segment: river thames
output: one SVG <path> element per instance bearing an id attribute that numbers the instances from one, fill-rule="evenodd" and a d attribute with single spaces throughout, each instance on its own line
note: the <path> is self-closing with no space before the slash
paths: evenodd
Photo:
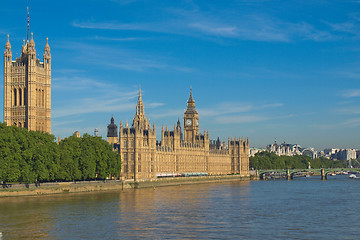
<path id="1" fill-rule="evenodd" d="M 360 217 L 358 210 L 360 199 L 360 180 L 350 179 L 346 176 L 331 176 L 324 182 L 318 177 L 300 178 L 289 181 L 250 181 L 176 186 L 142 189 L 133 189 L 124 191 L 68 194 L 45 196 L 0 199 L 0 239 L 162 239 L 360 239 Z"/>

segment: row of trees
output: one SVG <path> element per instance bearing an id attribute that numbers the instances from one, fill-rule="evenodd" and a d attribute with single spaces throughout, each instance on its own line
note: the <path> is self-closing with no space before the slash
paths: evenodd
<path id="1" fill-rule="evenodd" d="M 288 156 L 278 156 L 274 153 L 269 152 L 265 151 L 257 153 L 254 157 L 250 157 L 250 168 L 257 169 L 306 169 L 310 161 L 311 168 L 344 168 L 347 166 L 347 162 L 344 160 L 338 160 L 336 161 L 322 157 L 313 159 L 310 157 L 302 155 Z"/>
<path id="2" fill-rule="evenodd" d="M 71 181 L 101 179 L 114 176 L 119 176 L 121 165 L 120 155 L 112 151 L 112 147 L 104 140 L 100 137 L 94 137 L 87 134 L 80 138 L 72 136 L 63 140 L 59 143 L 55 143 L 55 137 L 47 133 L 43 133 L 34 131 L 29 131 L 25 129 L 12 126 L 8 126 L 4 123 L 0 123 L 0 182 L 19 182 L 26 183 L 56 181 Z"/>

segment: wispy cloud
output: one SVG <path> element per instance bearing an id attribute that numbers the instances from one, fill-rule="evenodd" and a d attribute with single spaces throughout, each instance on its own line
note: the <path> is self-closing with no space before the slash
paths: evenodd
<path id="1" fill-rule="evenodd" d="M 328 124 L 324 123 L 320 124 L 316 124 L 310 125 L 314 128 L 318 130 L 330 130 L 348 128 L 355 128 L 360 126 L 360 118 L 352 118 L 341 122 L 335 123 L 330 123 Z"/>
<path id="2" fill-rule="evenodd" d="M 77 42 L 69 42 L 65 44 L 62 47 L 79 53 L 74 55 L 73 59 L 71 60 L 77 63 L 80 62 L 84 62 L 92 64 L 96 66 L 101 66 L 113 69 L 121 69 L 140 72 L 147 70 L 166 70 L 182 72 L 191 72 L 196 71 L 190 67 L 173 64 L 170 64 L 170 60 L 161 56 L 157 56 L 152 53 L 148 53 L 144 52 L 130 50 L 125 48 L 114 48 L 92 44 Z"/>
<path id="3" fill-rule="evenodd" d="M 226 11 L 209 12 L 201 11 L 199 7 L 194 7 L 190 10 L 178 9 L 166 9 L 165 14 L 169 18 L 165 21 L 156 21 L 144 23 L 120 23 L 116 21 L 103 22 L 89 21 L 73 21 L 72 26 L 79 28 L 111 30 L 125 30 L 155 32 L 184 35 L 199 37 L 209 36 L 257 41 L 268 41 L 287 42 L 299 38 L 304 40 L 323 41 L 332 40 L 338 38 L 330 31 L 320 30 L 310 23 L 304 22 L 287 22 L 275 17 L 266 14 L 252 13 L 253 14 L 240 15 L 236 13 L 230 14 Z M 328 24 L 335 32 L 335 24 Z"/>
<path id="4" fill-rule="evenodd" d="M 107 112 L 112 113 L 117 112 L 115 113 L 127 111 L 134 109 L 134 103 L 124 101 L 124 98 L 117 99 L 101 98 L 95 97 L 97 98 L 89 98 L 76 100 L 72 101 L 77 103 L 76 104 L 68 105 L 57 108 L 54 109 L 53 117 L 56 118 L 77 115 L 93 113 L 105 113 Z"/>
<path id="5" fill-rule="evenodd" d="M 332 31 L 340 33 L 345 33 L 351 35 L 349 36 L 358 37 L 360 36 L 360 28 L 359 30 L 360 24 L 360 18 L 358 13 L 354 14 L 350 14 L 349 19 L 346 21 L 338 23 L 333 23 L 327 22 L 327 23 L 332 29 Z"/>
<path id="6" fill-rule="evenodd" d="M 160 119 L 168 117 L 179 117 L 183 115 L 184 109 L 161 109 L 161 112 L 153 113 L 151 114 L 151 118 L 154 119 Z"/>
<path id="7" fill-rule="evenodd" d="M 61 101 L 55 101 L 59 104 L 53 106 L 53 118 L 60 118 L 72 116 L 80 116 L 81 114 L 98 113 L 115 113 L 131 111 L 135 110 L 136 100 L 138 97 L 138 89 L 127 89 L 129 88 L 117 85 L 118 84 L 104 82 L 89 78 L 85 78 L 78 76 L 73 77 L 60 77 L 54 79 L 54 91 L 53 96 L 58 99 L 64 99 Z M 157 108 L 162 106 L 165 104 L 158 102 L 145 102 L 146 108 Z M 68 101 L 62 97 L 67 94 L 71 94 L 73 95 L 71 101 Z M 78 94 L 73 94 L 71 93 L 75 92 Z M 88 92 L 85 95 L 84 92 Z"/>
<path id="8" fill-rule="evenodd" d="M 360 114 L 360 107 L 358 106 L 355 106 L 351 107 L 343 107 L 338 109 L 337 112 L 345 114 Z"/>
<path id="9" fill-rule="evenodd" d="M 344 90 L 341 95 L 342 97 L 347 98 L 360 97 L 360 89 L 350 89 L 348 90 Z"/>
<path id="10" fill-rule="evenodd" d="M 65 125 L 70 126 L 76 123 L 84 122 L 84 120 L 82 119 L 78 119 L 66 121 L 56 121 L 56 118 L 53 122 L 52 120 L 52 127 L 54 127 L 58 128 L 59 126 L 63 126 Z"/>
<path id="11" fill-rule="evenodd" d="M 138 41 L 148 39 L 148 38 L 129 37 L 125 38 L 116 38 L 100 36 L 97 35 L 93 37 L 93 39 L 98 40 L 112 41 L 117 42 L 121 42 Z"/>
<path id="12" fill-rule="evenodd" d="M 360 125 L 360 118 L 352 118 L 354 119 L 350 119 L 341 123 L 342 126 L 350 128 L 359 127 Z"/>
<path id="13" fill-rule="evenodd" d="M 267 116 L 249 115 L 241 115 L 237 116 L 227 116 L 214 118 L 217 123 L 228 124 L 236 124 L 249 123 L 262 122 L 267 121 L 280 119 L 289 118 L 293 117 L 294 115 L 275 116 Z"/>
<path id="14" fill-rule="evenodd" d="M 114 22 L 83 22 L 73 21 L 72 25 L 75 27 L 79 28 L 92 29 L 113 30 L 154 30 L 151 24 L 135 24 L 129 23 L 131 24 L 126 24 Z"/>
<path id="15" fill-rule="evenodd" d="M 163 103 L 143 103 L 145 104 L 147 108 L 155 108 L 160 107 L 166 105 Z"/>
<path id="16" fill-rule="evenodd" d="M 260 110 L 272 108 L 276 108 L 284 105 L 282 103 L 260 104 L 240 103 L 228 102 L 223 102 L 211 107 L 204 109 L 199 109 L 199 113 L 203 116 L 215 116 L 233 114 Z"/>
<path id="17" fill-rule="evenodd" d="M 54 77 L 52 80 L 53 84 L 52 85 L 53 90 L 57 91 L 58 90 L 73 90 L 71 91 L 94 89 L 94 87 L 97 91 L 101 90 L 108 91 L 112 89 L 113 89 L 113 84 L 108 83 L 99 81 L 97 81 L 88 77 L 78 76 L 62 76 L 60 77 Z"/>

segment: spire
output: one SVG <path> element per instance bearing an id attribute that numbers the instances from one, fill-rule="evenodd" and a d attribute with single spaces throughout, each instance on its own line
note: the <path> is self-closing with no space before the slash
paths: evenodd
<path id="1" fill-rule="evenodd" d="M 25 53 L 26 48 L 24 47 L 26 47 L 25 40 L 23 40 L 22 50 L 22 54 Z"/>
<path id="2" fill-rule="evenodd" d="M 10 50 L 11 50 L 11 45 L 9 39 L 9 35 L 7 35 L 7 41 L 5 45 L 5 49 Z"/>
<path id="3" fill-rule="evenodd" d="M 187 102 L 187 109 L 185 113 L 197 113 L 196 109 L 195 108 L 195 102 L 192 95 L 192 87 L 190 87 L 190 94 L 189 98 Z"/>
<path id="4" fill-rule="evenodd" d="M 143 104 L 141 91 L 141 87 L 139 87 L 139 94 L 136 110 L 136 115 L 144 115 L 144 108 Z"/>
<path id="5" fill-rule="evenodd" d="M 48 38 L 47 36 L 46 41 L 47 41 L 45 47 L 45 52 L 50 52 L 50 47 L 48 43 Z"/>
<path id="6" fill-rule="evenodd" d="M 192 92 L 192 87 L 190 87 L 190 95 L 188 101 L 188 103 L 195 103 L 193 99 Z"/>
<path id="7" fill-rule="evenodd" d="M 35 47 L 35 43 L 33 37 L 33 33 L 31 33 L 31 39 L 29 45 L 29 47 L 33 49 L 34 51 Z"/>

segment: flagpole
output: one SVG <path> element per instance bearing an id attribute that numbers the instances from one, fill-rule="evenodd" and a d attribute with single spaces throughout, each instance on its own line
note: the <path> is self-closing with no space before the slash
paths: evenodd
<path id="1" fill-rule="evenodd" d="M 29 39 L 29 7 L 27 7 L 27 43 Z"/>

